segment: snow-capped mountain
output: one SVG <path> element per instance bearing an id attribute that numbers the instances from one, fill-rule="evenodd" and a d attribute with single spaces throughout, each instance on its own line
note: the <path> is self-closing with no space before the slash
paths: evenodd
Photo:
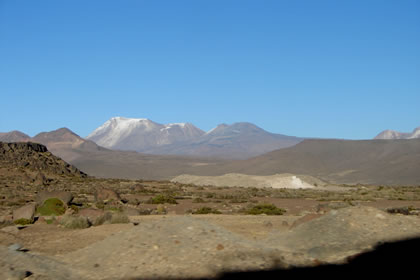
<path id="1" fill-rule="evenodd" d="M 107 121 L 90 134 L 87 138 L 88 139 L 93 141 L 99 145 L 107 148 L 123 150 L 133 150 L 142 152 L 152 148 L 195 139 L 206 133 L 189 123 L 182 123 L 160 124 L 147 119 L 139 119 L 132 118 L 114 117 Z"/>
<path id="2" fill-rule="evenodd" d="M 206 133 L 200 129 L 189 123 L 182 123 L 160 124 L 147 119 L 135 119 L 116 117 L 110 119 L 90 134 L 87 138 L 97 144 L 106 148 L 121 150 L 132 150 L 145 153 L 154 154 L 165 154 L 198 156 L 232 158 L 247 158 L 277 149 L 293 146 L 301 141 L 301 138 L 293 137 L 277 134 L 270 133 L 250 123 L 235 123 L 231 125 L 222 124 L 211 130 Z"/>
<path id="3" fill-rule="evenodd" d="M 420 127 L 418 127 L 414 129 L 412 133 L 404 133 L 392 130 L 386 130 L 378 134 L 374 139 L 388 139 L 386 140 L 393 139 L 409 139 L 420 138 Z"/>

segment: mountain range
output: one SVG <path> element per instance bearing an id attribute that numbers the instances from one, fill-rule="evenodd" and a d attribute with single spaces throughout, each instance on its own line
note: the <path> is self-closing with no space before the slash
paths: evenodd
<path id="1" fill-rule="evenodd" d="M 130 150 L 150 154 L 183 155 L 205 157 L 214 157 L 232 159 L 244 159 L 263 154 L 270 151 L 295 145 L 303 140 L 302 138 L 270 133 L 250 123 L 242 122 L 230 125 L 222 124 L 211 130 L 206 132 L 196 127 L 190 123 L 182 123 L 160 124 L 147 119 L 138 119 L 115 117 L 107 121 L 91 133 L 86 139 L 90 140 L 103 147 L 115 150 Z"/>
<path id="2" fill-rule="evenodd" d="M 228 173 L 240 173 L 252 175 L 270 175 L 278 173 L 289 173 L 307 175 L 311 175 L 330 182 L 353 184 L 358 183 L 392 185 L 420 185 L 420 139 L 358 140 L 305 139 L 290 147 L 274 150 L 251 158 L 238 160 L 180 155 L 153 155 L 130 151 L 111 150 L 100 146 L 90 140 L 82 138 L 67 128 L 62 128 L 54 131 L 41 133 L 32 138 L 22 132 L 14 131 L 7 133 L 0 133 L 0 141 L 7 142 L 18 142 L 27 141 L 36 142 L 46 145 L 51 152 L 92 176 L 114 178 L 149 179 L 170 179 L 181 174 L 202 175 L 222 175 Z M 232 147 L 237 143 L 245 143 L 241 148 L 246 149 L 248 144 L 254 142 L 246 138 L 257 139 L 260 134 L 267 136 L 263 130 L 248 123 L 239 123 L 231 125 L 220 125 L 211 131 L 202 133 L 196 140 L 184 140 L 183 144 L 177 143 L 160 145 L 161 150 L 176 144 L 179 150 L 189 141 L 196 142 L 202 141 L 209 146 L 215 142 L 220 143 L 226 141 L 226 147 Z M 159 129 L 170 126 L 162 124 Z M 184 125 L 177 124 L 181 129 Z"/>
<path id="3" fill-rule="evenodd" d="M 387 130 L 383 131 L 377 135 L 374 139 L 387 139 L 385 140 L 394 139 L 409 139 L 420 138 L 420 127 L 417 127 L 410 133 L 399 132 L 394 130 Z"/>

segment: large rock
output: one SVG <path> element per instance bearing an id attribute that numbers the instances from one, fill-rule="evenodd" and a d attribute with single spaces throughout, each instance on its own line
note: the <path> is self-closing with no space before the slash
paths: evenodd
<path id="1" fill-rule="evenodd" d="M 35 203 L 31 203 L 17 209 L 13 211 L 13 221 L 15 221 L 21 219 L 33 220 L 35 212 Z"/>
<path id="2" fill-rule="evenodd" d="M 73 199 L 73 196 L 71 192 L 63 191 L 52 191 L 50 192 L 46 191 L 42 191 L 38 193 L 36 197 L 36 201 L 38 205 L 43 205 L 43 204 L 47 199 L 54 198 L 60 199 L 64 204 L 68 206 Z"/>
<path id="3" fill-rule="evenodd" d="M 87 208 L 79 210 L 78 215 L 84 217 L 86 217 L 89 221 L 89 222 L 93 223 L 97 218 L 101 217 L 104 213 L 104 211 L 102 210 L 90 208 Z"/>
<path id="4" fill-rule="evenodd" d="M 416 237 L 420 237 L 420 220 L 416 217 L 402 216 L 392 215 L 372 207 L 360 206 L 356 206 L 332 210 L 326 214 L 319 217 L 315 215 L 305 217 L 299 221 L 286 232 L 279 232 L 273 231 L 271 236 L 266 241 L 271 246 L 275 246 L 285 251 L 302 253 L 309 258 L 327 262 L 337 262 L 351 256 L 372 248 L 380 242 L 386 242 Z"/>
<path id="5" fill-rule="evenodd" d="M 102 202 L 106 203 L 111 202 L 121 202 L 121 198 L 120 197 L 114 190 L 103 188 L 97 188 L 95 194 L 95 200 L 98 202 Z"/>

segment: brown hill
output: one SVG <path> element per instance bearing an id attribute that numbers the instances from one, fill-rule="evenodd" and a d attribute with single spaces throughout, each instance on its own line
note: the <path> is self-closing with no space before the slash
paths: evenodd
<path id="1" fill-rule="evenodd" d="M 16 131 L 13 131 L 5 133 L 0 133 L 0 142 L 23 142 L 30 141 L 31 137 L 19 131 L 15 130 Z"/>
<path id="2" fill-rule="evenodd" d="M 352 183 L 399 185 L 420 185 L 420 139 L 411 139 L 409 140 L 365 140 L 361 141 L 343 140 L 306 140 L 293 147 L 274 151 L 248 160 L 229 163 L 223 167 L 226 171 L 256 175 L 269 175 L 279 173 L 308 174 L 331 182 L 342 183 Z"/>
<path id="3" fill-rule="evenodd" d="M 81 153 L 91 151 L 96 151 L 107 150 L 97 145 L 93 142 L 89 140 L 85 140 L 67 128 L 61 128 L 50 132 L 43 132 L 38 134 L 30 140 L 42 144 L 48 147 L 51 152 L 69 162 L 73 161 L 79 157 Z"/>

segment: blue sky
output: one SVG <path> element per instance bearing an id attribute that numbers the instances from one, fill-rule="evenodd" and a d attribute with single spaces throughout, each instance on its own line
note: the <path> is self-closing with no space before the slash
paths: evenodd
<path id="1" fill-rule="evenodd" d="M 124 1 L 54 1 L 29 1 L 0 0 L 0 131 L 20 130 L 32 136 L 39 132 L 67 127 L 84 137 L 112 116 L 147 118 L 161 123 L 190 122 L 207 131 L 218 124 L 245 121 L 251 122 L 271 132 L 300 136 L 357 139 L 368 139 L 387 128 L 408 132 L 420 125 L 420 1 L 397 0 L 329 1 L 256 0 Z"/>

